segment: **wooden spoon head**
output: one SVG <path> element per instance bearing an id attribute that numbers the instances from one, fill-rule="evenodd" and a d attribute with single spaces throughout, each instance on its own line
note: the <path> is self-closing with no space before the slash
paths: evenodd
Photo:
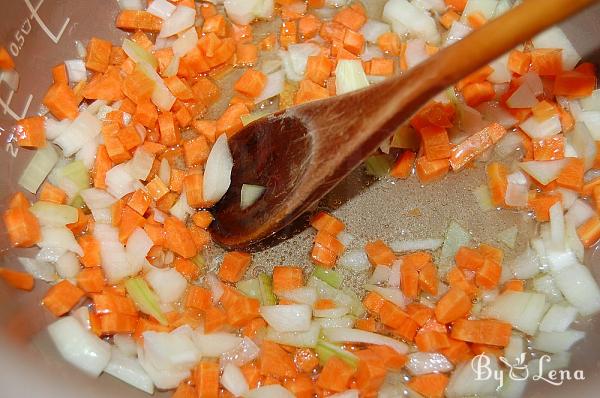
<path id="1" fill-rule="evenodd" d="M 302 121 L 295 114 L 288 111 L 282 111 L 254 122 L 228 140 L 234 162 L 231 185 L 227 193 L 217 204 L 214 209 L 215 219 L 211 225 L 211 232 L 214 240 L 231 249 L 242 248 L 256 243 L 293 221 L 299 214 L 290 209 L 289 193 L 301 188 L 299 183 L 311 158 L 311 137 Z M 241 190 L 244 184 L 260 185 L 266 188 L 265 192 L 256 202 L 245 209 L 240 208 Z"/>

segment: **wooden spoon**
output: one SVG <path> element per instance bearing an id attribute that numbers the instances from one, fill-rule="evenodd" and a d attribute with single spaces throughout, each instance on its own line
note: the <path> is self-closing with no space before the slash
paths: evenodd
<path id="1" fill-rule="evenodd" d="M 227 248 L 238 249 L 253 245 L 272 235 L 307 211 L 368 156 L 405 121 L 433 97 L 462 78 L 482 67 L 536 34 L 593 4 L 595 0 L 525 0 L 521 5 L 485 25 L 457 43 L 444 49 L 402 75 L 352 93 L 287 109 L 254 122 L 229 139 L 229 143 L 234 161 L 231 186 L 226 194 L 214 208 L 215 219 L 211 227 L 213 239 Z M 240 209 L 240 194 L 243 183 L 267 187 L 263 196 L 246 209 Z"/>

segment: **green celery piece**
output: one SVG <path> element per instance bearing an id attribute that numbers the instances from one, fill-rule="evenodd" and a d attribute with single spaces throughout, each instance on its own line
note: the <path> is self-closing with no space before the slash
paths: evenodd
<path id="1" fill-rule="evenodd" d="M 272 283 L 272 278 L 268 275 L 264 273 L 260 273 L 258 277 L 260 298 L 261 305 L 276 305 L 277 301 L 275 296 L 273 292 Z"/>
<path id="2" fill-rule="evenodd" d="M 343 281 L 343 277 L 339 272 L 319 266 L 315 266 L 313 270 L 313 275 L 319 279 L 325 282 L 331 286 L 337 289 L 341 287 Z"/>
<path id="3" fill-rule="evenodd" d="M 200 271 L 200 274 L 205 274 L 206 272 L 206 260 L 202 254 L 198 253 L 198 254 L 190 260 L 197 266 Z"/>
<path id="4" fill-rule="evenodd" d="M 265 110 L 260 110 L 255 112 L 254 112 L 240 117 L 244 126 L 246 126 L 257 120 L 258 120 L 272 113 Z"/>
<path id="5" fill-rule="evenodd" d="M 168 325 L 168 321 L 165 315 L 160 308 L 159 300 L 156 294 L 150 289 L 145 280 L 139 277 L 128 279 L 125 283 L 125 287 L 129 295 L 141 311 L 153 317 L 163 325 Z"/>
<path id="6" fill-rule="evenodd" d="M 331 358 L 335 356 L 339 358 L 351 366 L 356 369 L 358 365 L 359 358 L 355 355 L 343 349 L 337 345 L 331 343 L 322 339 L 318 341 L 315 350 L 319 358 L 320 364 L 323 366 Z"/>
<path id="7" fill-rule="evenodd" d="M 84 163 L 82 161 L 76 160 L 64 166 L 60 171 L 61 176 L 67 178 L 73 182 L 80 190 L 86 189 L 90 187 L 90 178 L 88 170 Z"/>
<path id="8" fill-rule="evenodd" d="M 74 207 L 75 208 L 84 208 L 85 204 L 82 197 L 79 195 L 73 198 L 74 199 L 70 202 L 70 206 Z"/>
<path id="9" fill-rule="evenodd" d="M 365 161 L 367 174 L 377 177 L 383 177 L 388 175 L 390 170 L 392 166 L 392 160 L 389 155 L 384 154 L 380 154 L 371 156 Z"/>
<path id="10" fill-rule="evenodd" d="M 258 299 L 260 300 L 261 296 L 260 291 L 260 283 L 258 278 L 252 278 L 254 279 L 243 280 L 236 283 L 236 288 L 240 291 L 247 296 Z"/>

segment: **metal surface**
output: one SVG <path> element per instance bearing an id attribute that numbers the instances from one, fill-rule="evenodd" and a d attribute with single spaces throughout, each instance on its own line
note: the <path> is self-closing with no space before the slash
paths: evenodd
<path id="1" fill-rule="evenodd" d="M 16 190 L 16 181 L 31 154 L 17 149 L 10 141 L 10 127 L 16 117 L 35 114 L 50 82 L 50 68 L 66 59 L 76 58 L 75 39 L 85 43 L 93 35 L 118 41 L 122 34 L 113 27 L 117 9 L 115 0 L 1 0 L 0 44 L 12 51 L 22 80 L 18 92 L 12 93 L 5 83 L 0 83 L 0 178 L 0 211 L 4 208 L 8 196 Z M 442 184 L 421 189 L 415 181 L 395 185 L 387 181 L 373 183 L 353 174 L 327 198 L 325 203 L 346 221 L 359 242 L 370 236 L 386 237 L 406 235 L 415 237 L 438 236 L 451 217 L 459 217 L 475 235 L 485 240 L 493 236 L 494 231 L 489 231 L 489 225 L 506 226 L 521 222 L 517 214 L 506 212 L 483 213 L 476 211 L 471 191 L 480 177 L 475 170 L 454 175 Z M 148 395 L 125 385 L 112 377 L 104 376 L 97 380 L 86 377 L 63 362 L 41 331 L 54 318 L 40 307 L 39 300 L 45 289 L 44 283 L 40 283 L 33 294 L 13 291 L 0 283 L 0 398 L 78 397 L 94 398 L 115 397 L 140 398 Z M 532 383 L 525 397 L 596 397 L 600 388 L 600 318 L 576 326 L 589 331 L 586 340 L 576 345 L 573 351 L 572 368 L 583 370 L 587 380 L 567 382 L 560 388 L 541 381 Z M 595 53 L 600 43 L 600 5 L 568 24 L 565 28 L 579 50 L 595 60 L 600 59 Z M 257 265 L 266 268 L 282 263 L 303 265 L 309 263 L 306 255 L 311 239 L 308 233 L 302 233 L 269 251 L 255 255 Z M 0 266 L 17 267 L 15 252 L 7 250 L 4 226 L 0 224 Z M 600 281 L 600 255 L 589 261 L 596 277 Z M 370 0 L 365 0 L 370 9 Z"/>

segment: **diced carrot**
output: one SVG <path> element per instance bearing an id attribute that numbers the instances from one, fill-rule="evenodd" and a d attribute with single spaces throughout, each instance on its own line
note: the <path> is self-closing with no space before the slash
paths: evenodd
<path id="1" fill-rule="evenodd" d="M 410 150 L 404 150 L 398 158 L 394 164 L 390 171 L 390 175 L 397 178 L 402 179 L 407 179 L 411 175 L 415 161 L 416 157 L 416 153 Z"/>
<path id="2" fill-rule="evenodd" d="M 64 63 L 62 63 L 52 68 L 52 71 L 53 83 L 61 83 L 68 84 L 69 82 L 66 67 Z"/>
<path id="3" fill-rule="evenodd" d="M 92 71 L 102 73 L 106 72 L 110 62 L 110 57 L 112 49 L 112 44 L 108 41 L 93 37 L 92 37 L 89 42 L 87 47 L 86 68 Z"/>
<path id="4" fill-rule="evenodd" d="M 219 398 L 219 390 L 220 368 L 218 362 L 214 362 L 206 360 L 202 360 L 196 367 L 193 372 L 193 381 L 196 387 L 198 398 Z"/>
<path id="5" fill-rule="evenodd" d="M 434 315 L 434 310 L 422 304 L 416 303 L 412 303 L 407 306 L 407 312 L 414 321 L 418 323 L 419 326 L 424 326 Z"/>
<path id="6" fill-rule="evenodd" d="M 423 352 L 438 352 L 442 349 L 447 348 L 450 346 L 447 334 L 435 331 L 419 331 L 415 337 L 415 342 L 419 350 Z"/>
<path id="7" fill-rule="evenodd" d="M 508 291 L 515 291 L 520 292 L 524 291 L 525 287 L 525 282 L 524 280 L 516 279 L 507 280 L 504 284 L 503 292 Z"/>
<path id="8" fill-rule="evenodd" d="M 150 32 L 157 32 L 161 30 L 162 26 L 162 19 L 145 11 L 129 10 L 122 10 L 117 17 L 116 23 L 116 27 L 125 30 L 140 30 Z"/>
<path id="9" fill-rule="evenodd" d="M 504 207 L 505 205 L 505 196 L 508 183 L 507 178 L 508 172 L 507 167 L 497 162 L 491 162 L 487 168 L 487 173 L 488 187 L 490 191 L 493 206 Z"/>
<path id="10" fill-rule="evenodd" d="M 451 337 L 455 339 L 473 343 L 485 344 L 503 347 L 507 346 L 509 342 L 512 330 L 512 326 L 508 323 L 495 320 L 475 320 L 459 319 L 452 325 Z"/>
<path id="11" fill-rule="evenodd" d="M 222 14 L 216 14 L 206 18 L 202 28 L 202 32 L 206 34 L 209 33 L 214 33 L 220 37 L 225 37 L 227 33 L 227 22 Z"/>
<path id="12" fill-rule="evenodd" d="M 117 136 L 127 151 L 130 151 L 143 143 L 142 138 L 135 127 L 130 125 L 119 130 Z"/>
<path id="13" fill-rule="evenodd" d="M 431 294 L 435 296 L 438 294 L 438 281 L 437 268 L 431 263 L 427 263 L 419 272 L 419 289 L 427 293 Z"/>
<path id="14" fill-rule="evenodd" d="M 281 26 L 279 36 L 279 43 L 282 48 L 287 49 L 288 45 L 297 43 L 298 32 L 298 28 L 297 21 L 284 21 Z"/>
<path id="15" fill-rule="evenodd" d="M 355 322 L 354 327 L 361 330 L 378 333 L 379 332 L 378 327 L 378 323 L 375 319 L 371 318 L 366 318 L 364 319 L 357 319 Z"/>
<path id="16" fill-rule="evenodd" d="M 127 315 L 119 313 L 111 313 L 99 316 L 100 322 L 100 329 L 102 335 L 109 335 L 121 333 L 131 333 L 135 332 L 137 325 L 138 320 L 138 316 Z"/>
<path id="17" fill-rule="evenodd" d="M 461 12 L 463 11 L 466 5 L 467 1 L 468 0 L 444 0 L 446 5 L 450 8 L 456 11 Z"/>
<path id="18" fill-rule="evenodd" d="M 93 227 L 94 219 L 89 215 L 85 214 L 81 208 L 77 208 L 78 218 L 76 222 L 66 225 L 71 231 L 74 235 L 80 235 L 85 231 L 89 232 L 93 232 Z"/>
<path id="19" fill-rule="evenodd" d="M 394 74 L 394 63 L 392 59 L 386 58 L 372 58 L 369 64 L 371 69 L 368 72 L 369 75 L 378 76 L 390 76 Z"/>
<path id="20" fill-rule="evenodd" d="M 111 102 L 120 100 L 124 98 L 124 93 L 121 88 L 123 80 L 119 74 L 116 74 L 108 72 L 104 74 L 98 74 L 92 78 L 88 84 L 83 89 L 82 94 L 84 99 L 99 99 Z"/>
<path id="21" fill-rule="evenodd" d="M 378 47 L 385 53 L 391 55 L 396 56 L 400 55 L 401 44 L 399 36 L 395 33 L 391 32 L 386 32 L 378 37 L 377 42 Z"/>
<path id="22" fill-rule="evenodd" d="M 479 290 L 472 280 L 467 279 L 461 268 L 455 267 L 448 272 L 447 276 L 447 280 L 449 284 L 452 288 L 456 288 L 460 289 L 464 291 L 472 298 L 477 295 Z"/>
<path id="23" fill-rule="evenodd" d="M 460 15 L 454 11 L 453 10 L 449 10 L 444 13 L 444 14 L 440 16 L 440 22 L 445 29 L 450 29 L 450 28 L 454 22 L 459 20 L 460 19 Z"/>
<path id="24" fill-rule="evenodd" d="M 395 255 L 389 247 L 381 240 L 376 241 L 367 243 L 365 247 L 365 251 L 368 257 L 370 263 L 374 266 L 380 265 L 391 266 L 396 259 Z"/>
<path id="25" fill-rule="evenodd" d="M 304 284 L 304 278 L 302 269 L 300 267 L 282 266 L 275 266 L 273 270 L 273 291 L 277 294 L 290 290 L 302 287 Z"/>
<path id="26" fill-rule="evenodd" d="M 408 387 L 420 394 L 426 398 L 444 398 L 444 392 L 449 381 L 449 377 L 447 375 L 439 373 L 431 373 L 429 374 L 419 375 L 412 377 L 410 381 L 407 384 Z"/>
<path id="27" fill-rule="evenodd" d="M 198 208 L 210 207 L 210 203 L 206 202 L 203 197 L 203 175 L 197 172 L 186 175 L 188 176 L 184 177 L 183 184 L 186 194 L 188 202 L 191 207 Z"/>
<path id="28" fill-rule="evenodd" d="M 561 201 L 560 196 L 555 194 L 545 194 L 541 193 L 536 195 L 534 198 L 530 198 L 528 202 L 528 207 L 534 212 L 535 218 L 538 222 L 548 222 L 550 219 L 549 213 L 549 209 L 556 203 Z"/>
<path id="29" fill-rule="evenodd" d="M 205 229 L 211 224 L 214 218 L 213 217 L 211 213 L 207 211 L 197 211 L 192 217 L 193 222 L 199 227 Z"/>
<path id="30" fill-rule="evenodd" d="M 192 308 L 200 310 L 205 310 L 209 309 L 212 305 L 211 298 L 211 294 L 209 290 L 199 286 L 193 285 L 189 287 L 189 288 L 184 301 L 184 306 L 187 308 Z"/>
<path id="31" fill-rule="evenodd" d="M 128 297 L 115 294 L 105 293 L 101 294 L 97 294 L 92 296 L 96 314 L 103 314 L 116 313 L 133 316 L 137 315 L 137 309 L 132 299 Z"/>
<path id="32" fill-rule="evenodd" d="M 342 254 L 346 247 L 338 240 L 333 236 L 323 231 L 318 231 L 315 237 L 314 244 L 322 247 L 331 251 L 338 257 Z"/>
<path id="33" fill-rule="evenodd" d="M 533 116 L 539 121 L 543 121 L 558 114 L 558 110 L 556 105 L 546 100 L 538 102 L 532 109 Z"/>
<path id="34" fill-rule="evenodd" d="M 8 208 L 11 209 L 15 208 L 28 209 L 31 205 L 31 204 L 23 192 L 19 191 L 18 191 L 11 197 L 8 204 Z"/>
<path id="35" fill-rule="evenodd" d="M 379 313 L 381 322 L 385 325 L 391 328 L 396 329 L 400 328 L 403 324 L 412 320 L 408 314 L 404 311 L 394 304 L 388 301 L 384 301 L 384 302 L 380 309 Z"/>
<path id="36" fill-rule="evenodd" d="M 210 148 L 208 142 L 204 136 L 200 136 L 198 137 L 184 142 L 183 146 L 185 161 L 187 167 L 193 167 L 205 163 L 207 159 L 210 152 Z"/>
<path id="37" fill-rule="evenodd" d="M 563 134 L 559 134 L 554 136 L 535 140 L 533 140 L 533 150 L 534 160 L 556 160 L 564 158 L 565 146 L 565 138 Z"/>
<path id="38" fill-rule="evenodd" d="M 475 107 L 483 102 L 488 101 L 494 99 L 495 95 L 494 87 L 492 83 L 485 81 L 487 82 L 473 83 L 466 86 L 462 89 L 462 93 L 466 103 L 471 107 Z"/>
<path id="39" fill-rule="evenodd" d="M 600 219 L 597 215 L 591 218 L 577 229 L 577 233 L 585 248 L 591 247 L 600 240 Z"/>
<path id="40" fill-rule="evenodd" d="M 479 270 L 483 265 L 485 260 L 483 256 L 477 250 L 466 247 L 462 246 L 464 247 L 460 247 L 455 256 L 455 263 L 459 268 L 468 270 L 475 271 Z"/>
<path id="41" fill-rule="evenodd" d="M 101 264 L 100 249 L 99 242 L 90 234 L 79 236 L 77 240 L 83 251 L 84 255 L 80 257 L 80 261 L 84 267 L 99 267 Z"/>
<path id="42" fill-rule="evenodd" d="M 592 194 L 592 200 L 596 209 L 597 213 L 600 213 L 600 186 L 599 188 L 598 186 L 594 188 Z"/>
<path id="43" fill-rule="evenodd" d="M 472 73 L 466 77 L 460 80 L 456 85 L 457 90 L 462 91 L 469 85 L 477 83 L 482 83 L 486 82 L 486 80 L 494 71 L 492 67 L 488 65 L 483 67 Z"/>
<path id="44" fill-rule="evenodd" d="M 472 307 L 471 297 L 464 291 L 457 287 L 452 287 L 438 302 L 435 308 L 435 315 L 438 322 L 446 324 L 455 321 L 455 320 L 465 316 L 469 313 Z"/>
<path id="45" fill-rule="evenodd" d="M 94 187 L 99 188 L 105 189 L 106 185 L 105 180 L 106 174 L 112 167 L 112 162 L 110 158 L 105 145 L 100 145 L 97 152 L 93 170 L 92 173 L 93 177 Z"/>
<path id="46" fill-rule="evenodd" d="M 250 113 L 247 107 L 243 104 L 234 104 L 227 108 L 227 109 L 216 122 L 216 131 L 218 135 L 223 133 L 227 134 L 227 138 L 232 136 L 243 128 L 241 117 Z"/>
<path id="47" fill-rule="evenodd" d="M 17 126 L 15 130 L 17 138 L 17 144 L 22 147 L 29 148 L 37 148 L 44 147 L 46 144 L 44 118 L 39 116 L 22 119 L 17 122 Z"/>
<path id="48" fill-rule="evenodd" d="M 196 247 L 197 251 L 204 250 L 211 242 L 211 238 L 210 233 L 206 230 L 200 228 L 193 224 L 191 224 L 188 228 L 192 237 L 192 239 Z"/>
<path id="49" fill-rule="evenodd" d="M 122 243 L 125 243 L 129 237 L 137 227 L 143 227 L 145 220 L 143 217 L 130 207 L 126 205 L 123 209 L 121 215 L 121 219 L 119 225 L 119 238 Z"/>
<path id="50" fill-rule="evenodd" d="M 4 46 L 0 46 L 0 70 L 11 70 L 15 68 L 15 64 L 14 61 L 11 56 L 7 50 Z"/>
<path id="51" fill-rule="evenodd" d="M 344 36 L 343 43 L 343 48 L 355 55 L 360 55 L 363 51 L 365 43 L 365 40 L 363 35 L 359 33 L 349 29 L 347 29 Z"/>
<path id="52" fill-rule="evenodd" d="M 134 192 L 127 203 L 129 207 L 130 207 L 139 214 L 143 216 L 146 212 L 151 203 L 151 199 L 145 192 L 140 189 Z"/>
<path id="53" fill-rule="evenodd" d="M 554 84 L 554 94 L 557 95 L 573 97 L 585 97 L 590 95 L 596 87 L 596 76 L 576 71 L 564 71 L 564 72 L 557 74 Z"/>
<path id="54" fill-rule="evenodd" d="M 191 258 L 196 255 L 197 251 L 189 231 L 181 221 L 174 217 L 168 217 L 165 221 L 164 225 L 165 235 L 165 247 L 171 250 L 177 254 L 185 258 Z"/>
<path id="55" fill-rule="evenodd" d="M 369 350 L 374 352 L 379 358 L 387 369 L 394 371 L 400 370 L 406 363 L 408 359 L 406 355 L 399 354 L 397 351 L 387 346 L 381 345 L 373 345 L 369 347 Z"/>
<path id="56" fill-rule="evenodd" d="M 205 319 L 204 324 L 205 332 L 208 333 L 214 332 L 220 330 L 223 326 L 227 324 L 227 315 L 222 309 L 212 306 L 205 310 L 204 309 Z"/>
<path id="57" fill-rule="evenodd" d="M 299 19 L 298 24 L 298 33 L 300 40 L 305 41 L 314 38 L 318 34 L 321 27 L 322 23 L 317 17 L 312 14 L 309 14 Z"/>
<path id="58" fill-rule="evenodd" d="M 563 133 L 567 133 L 571 131 L 575 125 L 575 121 L 571 113 L 561 107 L 558 107 L 559 117 L 560 117 L 561 125 Z"/>
<path id="59" fill-rule="evenodd" d="M 473 353 L 473 354 L 477 355 L 486 354 L 490 354 L 496 356 L 496 357 L 500 357 L 504 355 L 504 350 L 498 347 L 482 344 L 474 343 L 472 344 L 471 345 L 471 349 Z"/>
<path id="60" fill-rule="evenodd" d="M 302 373 L 297 375 L 294 379 L 289 379 L 284 382 L 283 386 L 293 394 L 297 398 L 312 398 L 315 394 L 315 388 L 314 383 L 310 375 L 305 373 Z"/>
<path id="61" fill-rule="evenodd" d="M 171 174 L 169 184 L 169 189 L 174 192 L 179 193 L 181 193 L 183 188 L 184 181 L 186 174 L 183 170 L 175 169 L 177 168 L 172 168 L 171 170 Z"/>
<path id="62" fill-rule="evenodd" d="M 420 131 L 425 154 L 428 160 L 431 161 L 450 158 L 451 152 L 451 148 L 447 132 L 445 129 L 435 126 L 429 126 L 421 129 Z"/>
<path id="63" fill-rule="evenodd" d="M 63 315 L 72 309 L 80 300 L 84 295 L 83 291 L 65 279 L 50 288 L 42 300 L 42 304 L 45 307 L 56 316 L 60 316 Z"/>
<path id="64" fill-rule="evenodd" d="M 264 340 L 261 348 L 260 365 L 260 373 L 265 376 L 268 375 L 279 378 L 290 377 L 296 376 L 297 371 L 292 358 L 281 346 L 276 343 L 266 340 Z"/>
<path id="65" fill-rule="evenodd" d="M 333 21 L 338 23 L 353 31 L 359 31 L 366 22 L 366 16 L 352 8 L 344 8 L 334 16 Z"/>
<path id="66" fill-rule="evenodd" d="M 198 266 L 193 262 L 188 259 L 178 258 L 174 261 L 173 266 L 176 270 L 190 281 L 195 281 L 200 275 L 200 270 Z"/>
<path id="67" fill-rule="evenodd" d="M 316 56 L 309 56 L 308 58 L 306 70 L 305 77 L 310 80 L 317 84 L 322 85 L 324 84 L 326 79 L 330 76 L 333 69 L 333 63 L 329 58 L 322 55 L 318 55 Z"/>
<path id="68" fill-rule="evenodd" d="M 562 49 L 535 49 L 531 51 L 531 65 L 530 70 L 535 72 L 542 76 L 554 76 L 559 75 L 562 71 Z"/>
<path id="69" fill-rule="evenodd" d="M 467 20 L 469 24 L 472 28 L 477 29 L 483 26 L 488 21 L 485 17 L 481 12 L 477 11 L 477 12 L 472 13 L 467 16 Z"/>
<path id="70" fill-rule="evenodd" d="M 317 368 L 319 364 L 319 360 L 316 354 L 312 349 L 308 348 L 297 348 L 294 354 L 294 362 L 299 370 L 306 373 L 311 373 Z"/>
<path id="71" fill-rule="evenodd" d="M 559 176 L 556 181 L 558 186 L 578 192 L 582 191 L 584 183 L 584 179 L 585 169 L 583 160 L 578 158 L 571 158 L 568 163 L 566 167 L 562 170 Z"/>
<path id="72" fill-rule="evenodd" d="M 329 268 L 332 268 L 336 262 L 338 257 L 334 251 L 317 243 L 315 243 L 312 248 L 310 256 L 313 263 Z"/>
<path id="73" fill-rule="evenodd" d="M 311 218 L 310 223 L 312 227 L 318 231 L 322 231 L 327 233 L 333 236 L 337 236 L 341 232 L 344 230 L 345 226 L 340 220 L 328 213 L 323 211 L 320 211 Z"/>
<path id="74" fill-rule="evenodd" d="M 77 284 L 84 292 L 89 293 L 99 293 L 103 290 L 105 282 L 103 273 L 101 267 L 95 267 L 91 268 L 86 268 L 80 271 L 76 278 Z"/>
<path id="75" fill-rule="evenodd" d="M 185 382 L 181 382 L 171 397 L 172 398 L 197 398 L 198 396 L 195 387 Z"/>
<path id="76" fill-rule="evenodd" d="M 260 333 L 264 332 L 265 328 L 267 327 L 267 323 L 264 319 L 259 317 L 260 318 L 255 318 L 246 323 L 241 329 L 242 334 L 247 337 L 251 338 L 255 338 Z"/>
<path id="77" fill-rule="evenodd" d="M 382 307 L 385 302 L 384 298 L 378 294 L 373 292 L 368 292 L 365 296 L 362 303 L 369 313 L 373 315 L 379 315 L 380 311 Z"/>
<path id="78" fill-rule="evenodd" d="M 44 182 L 40 189 L 39 198 L 40 201 L 43 201 L 60 204 L 65 204 L 67 201 L 67 194 L 61 189 L 53 185 L 48 182 Z"/>
<path id="79" fill-rule="evenodd" d="M 265 74 L 257 70 L 249 68 L 239 79 L 234 86 L 235 90 L 251 98 L 258 97 L 263 90 L 266 85 L 267 79 Z"/>
<path id="80" fill-rule="evenodd" d="M 434 181 L 438 180 L 442 178 L 448 173 L 449 169 L 449 159 L 443 159 L 431 161 L 426 158 L 426 156 L 419 156 L 416 161 L 416 172 L 420 182 L 424 184 L 430 183 Z"/>
<path id="81" fill-rule="evenodd" d="M 316 382 L 317 386 L 330 391 L 339 392 L 346 390 L 348 387 L 350 382 L 356 371 L 348 364 L 341 359 L 333 355 L 326 363 L 318 377 Z"/>
<path id="82" fill-rule="evenodd" d="M 36 217 L 25 207 L 11 207 L 4 212 L 3 219 L 10 242 L 13 247 L 30 247 L 37 243 L 41 237 L 40 226 Z"/>
<path id="83" fill-rule="evenodd" d="M 379 389 L 385 380 L 385 378 L 387 371 L 385 363 L 379 355 L 370 348 L 368 349 L 359 351 L 355 354 L 359 357 L 359 361 L 355 376 L 356 382 L 356 386 L 363 395 L 371 395 L 379 391 Z"/>
<path id="84" fill-rule="evenodd" d="M 73 91 L 66 83 L 55 83 L 50 87 L 43 100 L 43 103 L 53 115 L 59 120 L 68 119 L 75 119 L 79 113 L 78 108 L 78 102 Z"/>
<path id="85" fill-rule="evenodd" d="M 329 97 L 329 91 L 325 88 L 317 84 L 310 80 L 305 79 L 301 82 L 298 90 L 295 97 L 294 102 L 297 106 L 298 105 L 308 102 L 324 99 Z"/>
<path id="86" fill-rule="evenodd" d="M 258 58 L 258 49 L 256 45 L 252 44 L 242 44 L 238 43 L 236 49 L 236 65 L 241 66 L 253 66 L 257 62 Z"/>
<path id="87" fill-rule="evenodd" d="M 123 93 L 136 104 L 144 103 L 149 101 L 155 85 L 154 81 L 140 70 L 136 69 L 130 74 L 125 77 L 123 81 L 122 88 Z"/>
<path id="88" fill-rule="evenodd" d="M 4 267 L 0 267 L 0 278 L 4 280 L 8 284 L 14 288 L 27 291 L 31 291 L 34 286 L 34 279 L 32 275 L 28 273 L 24 272 L 15 271 Z"/>
<path id="89" fill-rule="evenodd" d="M 169 192 L 163 196 L 157 201 L 156 202 L 156 208 L 162 212 L 166 213 L 170 212 L 169 211 L 174 205 L 177 201 L 179 197 L 178 193 L 173 192 Z"/>
<path id="90" fill-rule="evenodd" d="M 218 275 L 220 279 L 226 282 L 235 283 L 241 280 L 250 264 L 251 260 L 251 254 L 240 252 L 229 252 L 226 253 L 220 266 Z"/>
<path id="91" fill-rule="evenodd" d="M 166 146 L 170 146 L 177 145 L 181 139 L 179 127 L 176 125 L 173 113 L 171 112 L 161 112 L 158 117 L 158 123 L 160 131 L 160 143 Z"/>
<path id="92" fill-rule="evenodd" d="M 451 149 L 450 164 L 455 171 L 461 169 L 478 156 L 479 156 L 504 136 L 507 131 L 503 126 L 497 123 L 495 123 L 472 135 L 462 142 Z"/>
<path id="93" fill-rule="evenodd" d="M 391 333 L 396 336 L 408 342 L 412 342 L 417 332 L 419 326 L 415 321 L 410 318 L 403 322 L 400 326 L 392 330 Z"/>
<path id="94" fill-rule="evenodd" d="M 446 348 L 439 351 L 450 360 L 455 365 L 461 362 L 471 359 L 474 356 L 468 344 L 463 341 L 454 339 L 448 337 L 449 347 Z"/>

